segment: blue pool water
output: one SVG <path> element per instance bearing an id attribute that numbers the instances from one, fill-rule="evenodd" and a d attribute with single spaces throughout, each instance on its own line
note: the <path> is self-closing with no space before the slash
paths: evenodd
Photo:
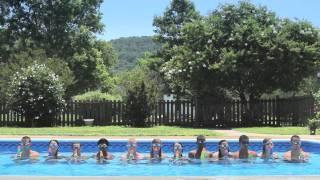
<path id="1" fill-rule="evenodd" d="M 32 149 L 41 153 L 40 161 L 34 162 L 25 161 L 17 162 L 11 157 L 15 155 L 16 149 L 19 142 L 10 140 L 0 140 L 0 175 L 10 175 L 55 176 L 242 176 L 265 175 L 320 175 L 320 143 L 309 141 L 303 141 L 302 146 L 304 150 L 311 153 L 311 157 L 308 163 L 286 163 L 281 160 L 275 161 L 270 161 L 266 162 L 258 158 L 247 162 L 243 162 L 235 160 L 227 162 L 208 162 L 181 164 L 174 164 L 168 160 L 164 160 L 160 163 L 152 163 L 147 160 L 143 160 L 135 163 L 129 163 L 121 161 L 120 156 L 126 151 L 126 141 L 121 140 L 111 141 L 109 150 L 115 155 L 115 159 L 110 161 L 106 164 L 97 164 L 94 159 L 90 159 L 81 164 L 73 164 L 64 159 L 59 162 L 51 163 L 46 162 L 44 157 L 47 153 L 48 141 L 40 140 L 33 140 L 32 145 Z M 96 141 L 81 140 L 82 154 L 89 156 L 94 155 L 97 150 Z M 274 149 L 282 158 L 282 154 L 290 148 L 289 141 L 278 141 L 274 140 L 275 147 Z M 67 156 L 71 156 L 71 145 L 73 141 L 64 140 L 60 141 L 61 149 L 60 147 L 61 155 Z M 138 141 L 138 151 L 147 155 L 150 149 L 151 141 Z M 189 151 L 196 148 L 195 141 L 181 141 L 184 148 L 184 156 Z M 172 148 L 174 141 L 164 141 L 163 146 L 163 151 L 170 157 L 172 157 Z M 259 141 L 251 141 L 249 149 L 261 152 L 262 143 Z M 206 146 L 211 151 L 217 151 L 217 141 L 213 140 L 207 142 Z M 231 152 L 239 149 L 237 141 L 229 141 L 230 148 Z"/>

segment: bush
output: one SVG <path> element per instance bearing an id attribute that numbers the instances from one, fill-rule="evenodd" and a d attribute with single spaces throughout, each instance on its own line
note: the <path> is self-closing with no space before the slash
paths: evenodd
<path id="1" fill-rule="evenodd" d="M 22 51 L 15 52 L 13 56 L 5 60 L 10 63 L 2 63 L 0 66 L 0 102 L 5 104 L 8 100 L 7 91 L 11 83 L 13 75 L 17 72 L 24 68 L 32 65 L 36 63 L 40 64 L 44 64 L 56 74 L 59 75 L 59 81 L 63 83 L 65 90 L 66 88 L 65 98 L 70 98 L 71 94 L 73 93 L 71 88 L 75 82 L 73 73 L 70 69 L 66 61 L 56 57 L 49 57 L 43 49 L 39 48 L 29 48 Z"/>
<path id="2" fill-rule="evenodd" d="M 121 96 L 119 95 L 113 95 L 106 93 L 100 92 L 102 91 L 96 90 L 98 91 L 90 91 L 83 94 L 79 95 L 73 97 L 74 100 L 79 100 L 86 101 L 90 100 L 94 101 L 105 100 L 121 100 Z"/>
<path id="3" fill-rule="evenodd" d="M 148 97 L 145 89 L 145 85 L 144 82 L 141 82 L 140 86 L 136 86 L 133 90 L 129 90 L 125 101 L 126 106 L 126 110 L 125 114 L 126 118 L 132 122 L 132 126 L 137 127 L 145 127 L 146 125 L 146 118 L 149 116 L 150 112 L 150 107 Z"/>
<path id="4" fill-rule="evenodd" d="M 308 125 L 310 132 L 311 135 L 315 135 L 316 133 L 316 128 L 317 130 L 320 126 L 320 112 L 317 112 L 315 116 L 316 117 L 314 117 L 310 119 L 309 118 Z"/>
<path id="5" fill-rule="evenodd" d="M 308 122 L 308 126 L 310 131 L 310 135 L 315 135 L 316 133 L 316 129 L 320 128 L 319 127 L 319 120 L 314 119 L 310 119 Z"/>
<path id="6" fill-rule="evenodd" d="M 63 98 L 64 92 L 63 84 L 59 81 L 59 77 L 43 64 L 34 63 L 34 64 L 26 68 L 22 68 L 20 72 L 15 73 L 11 82 L 8 93 L 9 99 L 8 103 L 11 109 L 24 116 L 26 120 L 26 126 L 36 126 L 40 127 L 47 126 L 53 126 L 55 122 L 55 118 L 57 114 L 61 111 L 63 107 L 65 102 Z"/>

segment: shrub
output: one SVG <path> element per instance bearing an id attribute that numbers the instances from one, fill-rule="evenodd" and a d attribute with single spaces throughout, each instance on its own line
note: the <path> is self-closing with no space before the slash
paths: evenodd
<path id="1" fill-rule="evenodd" d="M 22 68 L 20 72 L 15 73 L 11 82 L 8 93 L 9 99 L 8 103 L 11 109 L 24 116 L 26 120 L 26 126 L 40 126 L 38 127 L 46 126 L 50 126 L 54 125 L 56 115 L 61 111 L 64 105 L 64 101 L 63 97 L 64 91 L 63 84 L 59 81 L 59 77 L 43 64 L 34 63 L 34 64 L 26 68 Z"/>
<path id="2" fill-rule="evenodd" d="M 313 93 L 313 96 L 317 105 L 319 106 L 320 104 L 320 88 L 319 90 Z"/>
<path id="3" fill-rule="evenodd" d="M 311 135 L 315 135 L 316 133 L 316 128 L 317 130 L 320 126 L 320 112 L 317 112 L 315 116 L 316 117 L 314 117 L 310 119 L 309 118 L 308 125 L 310 132 Z"/>
<path id="4" fill-rule="evenodd" d="M 98 91 L 90 91 L 83 94 L 79 95 L 73 97 L 74 100 L 79 100 L 86 101 L 90 100 L 94 101 L 105 100 L 121 100 L 121 96 L 119 95 L 113 95 L 106 93 L 100 92 L 102 91 L 96 90 Z"/>
<path id="5" fill-rule="evenodd" d="M 125 115 L 127 119 L 131 121 L 132 122 L 132 126 L 139 127 L 145 127 L 146 125 L 146 118 L 149 116 L 150 112 L 150 107 L 148 97 L 145 89 L 145 85 L 142 81 L 139 86 L 134 87 L 133 89 L 128 91 L 127 96 L 125 101 L 126 107 Z"/>

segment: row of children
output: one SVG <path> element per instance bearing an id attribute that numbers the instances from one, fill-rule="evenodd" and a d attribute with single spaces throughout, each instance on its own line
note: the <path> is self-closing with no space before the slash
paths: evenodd
<path id="1" fill-rule="evenodd" d="M 229 145 L 227 140 L 221 140 L 218 144 L 218 152 L 210 152 L 206 147 L 206 140 L 204 136 L 201 135 L 197 137 L 197 149 L 193 150 L 188 153 L 188 158 L 183 155 L 183 145 L 178 142 L 174 143 L 173 150 L 173 157 L 170 159 L 179 160 L 199 159 L 202 160 L 206 159 L 208 160 L 231 159 L 245 159 L 259 157 L 266 159 L 278 159 L 279 157 L 273 150 L 274 145 L 271 138 L 267 138 L 263 140 L 262 153 L 258 154 L 254 151 L 249 150 L 249 138 L 245 135 L 240 136 L 239 141 L 240 150 L 234 152 L 230 152 Z M 97 143 L 99 151 L 93 156 L 89 157 L 81 155 L 81 144 L 78 142 L 72 144 L 73 154 L 69 157 L 59 156 L 59 142 L 56 140 L 51 140 L 49 143 L 47 160 L 52 160 L 66 158 L 64 159 L 75 161 L 82 161 L 92 157 L 99 161 L 110 160 L 115 157 L 108 151 L 109 141 L 102 137 Z M 142 154 L 137 151 L 137 141 L 133 138 L 129 138 L 127 145 L 127 152 L 121 156 L 122 160 L 159 159 L 160 160 L 167 157 L 162 151 L 162 143 L 160 139 L 152 139 L 150 154 L 144 157 Z M 295 135 L 290 138 L 291 145 L 291 149 L 285 153 L 283 159 L 287 161 L 299 161 L 299 162 L 308 160 L 309 154 L 303 151 L 301 147 L 301 141 L 299 136 Z M 18 147 L 18 152 L 16 156 L 17 159 L 39 159 L 39 153 L 31 149 L 31 138 L 27 136 L 23 137 L 19 146 Z"/>

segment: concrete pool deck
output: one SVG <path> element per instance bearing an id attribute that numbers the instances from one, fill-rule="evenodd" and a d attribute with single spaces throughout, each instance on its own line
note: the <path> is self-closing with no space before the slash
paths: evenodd
<path id="1" fill-rule="evenodd" d="M 49 139 L 98 139 L 102 137 L 106 137 L 109 139 L 128 139 L 133 137 L 137 139 L 151 139 L 157 137 L 157 138 L 170 139 L 194 139 L 197 137 L 195 136 L 76 136 L 68 135 L 70 136 L 49 135 L 31 135 L 25 134 L 32 138 Z M 285 135 L 267 134 L 247 133 L 234 130 L 230 129 L 231 130 L 211 130 L 213 131 L 224 135 L 218 136 L 205 136 L 209 139 L 238 139 L 240 135 L 246 134 L 246 135 L 250 137 L 250 139 L 262 139 L 267 137 L 275 139 L 287 139 L 289 140 L 292 135 Z M 300 136 L 302 140 L 320 140 L 320 135 L 298 135 Z M 3 139 L 20 138 L 24 135 L 0 135 L 0 139 Z"/>

